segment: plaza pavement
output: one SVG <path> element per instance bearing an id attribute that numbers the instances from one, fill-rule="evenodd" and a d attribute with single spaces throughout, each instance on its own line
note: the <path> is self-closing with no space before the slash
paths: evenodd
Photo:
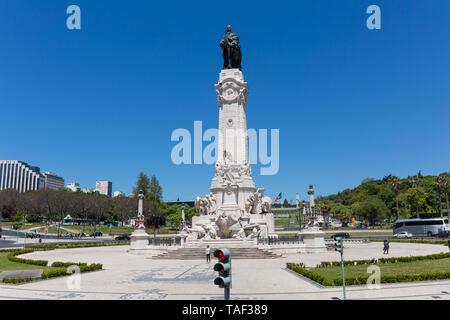
<path id="1" fill-rule="evenodd" d="M 102 263 L 104 270 L 81 274 L 81 289 L 68 289 L 67 282 L 70 277 L 65 277 L 39 281 L 21 285 L 12 285 L 0 284 L 0 299 L 140 299 L 172 299 L 207 300 L 223 299 L 223 291 L 212 283 L 217 273 L 212 270 L 214 259 L 208 264 L 200 260 L 154 260 L 147 256 L 131 255 L 126 252 L 128 246 L 63 249 L 30 253 L 22 256 L 33 259 L 46 259 L 50 262 L 59 261 Z M 309 266 L 313 266 L 322 261 L 339 261 L 339 253 L 332 251 L 323 253 L 309 254 L 291 254 L 278 259 L 250 260 L 232 259 L 233 285 L 230 298 L 239 300 L 280 299 L 284 300 L 307 299 L 325 299 L 342 298 L 342 287 L 323 288 L 300 276 L 293 273 L 285 268 L 287 262 L 302 262 Z M 369 289 L 364 286 L 355 286 L 347 287 L 347 299 L 413 299 L 450 300 L 450 280 L 440 281 L 391 284 L 381 285 L 381 289 Z M 391 243 L 390 257 L 397 256 L 423 255 L 448 251 L 447 247 L 439 245 L 398 243 Z M 365 259 L 387 256 L 382 254 L 382 242 L 374 242 L 365 244 L 345 244 L 345 259 Z"/>

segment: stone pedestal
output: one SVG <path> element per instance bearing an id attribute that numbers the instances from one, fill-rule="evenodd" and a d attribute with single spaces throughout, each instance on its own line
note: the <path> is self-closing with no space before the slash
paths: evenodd
<path id="1" fill-rule="evenodd" d="M 138 251 L 144 251 L 147 249 L 149 242 L 149 236 L 145 231 L 145 229 L 144 229 L 138 228 L 140 229 L 136 229 L 131 235 L 130 238 L 131 240 L 129 253 L 138 253 Z"/>
<path id="2" fill-rule="evenodd" d="M 324 239 L 325 237 L 325 233 L 321 231 L 317 228 L 308 228 L 301 232 L 299 232 L 299 236 L 303 238 L 304 244 L 305 252 L 310 253 L 326 252 L 327 250 Z"/>

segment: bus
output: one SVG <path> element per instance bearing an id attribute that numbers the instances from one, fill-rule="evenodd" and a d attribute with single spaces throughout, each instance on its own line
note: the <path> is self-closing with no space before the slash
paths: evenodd
<path id="1" fill-rule="evenodd" d="M 433 236 L 437 235 L 442 231 L 450 230 L 450 227 L 448 218 L 442 218 L 420 219 L 411 219 L 397 220 L 394 224 L 393 233 L 396 234 L 403 231 L 406 231 L 410 233 L 414 236 Z"/>

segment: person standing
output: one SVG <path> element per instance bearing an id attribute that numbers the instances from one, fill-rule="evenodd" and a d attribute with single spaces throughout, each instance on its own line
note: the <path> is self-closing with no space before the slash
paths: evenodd
<path id="1" fill-rule="evenodd" d="M 209 263 L 210 261 L 210 248 L 208 244 L 206 247 L 206 262 Z"/>
<path id="2" fill-rule="evenodd" d="M 389 254 L 389 243 L 387 239 L 384 241 L 384 245 L 383 254 Z"/>

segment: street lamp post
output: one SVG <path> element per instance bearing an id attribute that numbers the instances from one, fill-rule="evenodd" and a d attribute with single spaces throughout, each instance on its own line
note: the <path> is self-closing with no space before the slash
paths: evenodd
<path id="1" fill-rule="evenodd" d="M 185 208 L 184 203 L 181 208 L 181 226 L 183 230 L 185 226 L 186 225 L 185 220 Z"/>

